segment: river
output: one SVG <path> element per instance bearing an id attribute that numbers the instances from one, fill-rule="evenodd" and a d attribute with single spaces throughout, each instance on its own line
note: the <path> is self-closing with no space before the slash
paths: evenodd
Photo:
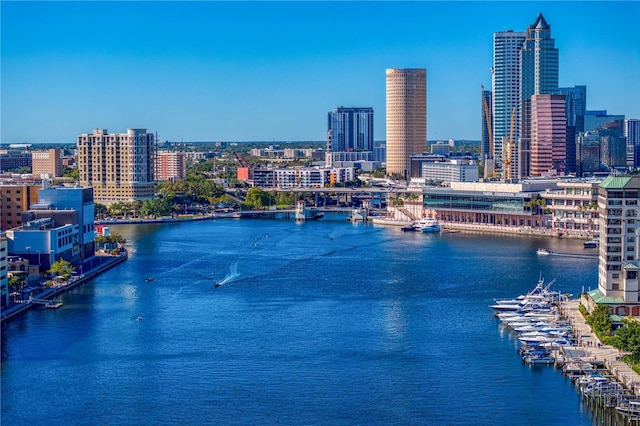
<path id="1" fill-rule="evenodd" d="M 64 306 L 57 310 L 34 309 L 2 329 L 2 425 L 61 424 L 157 425 L 166 424 L 407 424 L 451 424 L 592 425 L 593 416 L 567 378 L 552 367 L 524 366 L 517 353 L 518 341 L 500 326 L 489 306 L 494 298 L 516 296 L 532 289 L 541 274 L 548 280 L 557 279 L 553 289 L 576 295 L 597 285 L 597 260 L 535 254 L 540 245 L 561 253 L 586 253 L 580 241 L 523 236 L 502 236 L 462 233 L 438 234 L 404 233 L 398 228 L 347 222 L 343 216 L 328 214 L 322 220 L 300 223 L 284 220 L 220 220 L 187 223 L 111 226 L 111 230 L 125 236 L 131 258 L 63 296 Z"/>

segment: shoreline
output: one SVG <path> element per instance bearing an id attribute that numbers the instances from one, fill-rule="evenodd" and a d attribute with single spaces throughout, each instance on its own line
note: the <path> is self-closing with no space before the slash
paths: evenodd
<path id="1" fill-rule="evenodd" d="M 121 263 L 128 259 L 128 253 L 125 249 L 119 256 L 109 256 L 107 260 L 103 261 L 96 267 L 76 278 L 71 280 L 65 285 L 49 288 L 39 293 L 31 296 L 36 299 L 51 300 L 55 297 L 84 283 L 95 277 L 101 273 Z M 39 304 L 28 301 L 24 301 L 2 310 L 0 317 L 0 326 L 8 322 L 31 309 Z M 99 258 L 104 256 L 94 256 Z"/>

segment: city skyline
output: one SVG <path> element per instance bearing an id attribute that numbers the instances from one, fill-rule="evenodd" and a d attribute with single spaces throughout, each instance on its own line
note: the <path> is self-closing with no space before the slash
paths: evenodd
<path id="1" fill-rule="evenodd" d="M 78 135 L 100 127 L 114 133 L 140 127 L 159 133 L 160 140 L 180 141 L 325 140 L 327 112 L 339 107 L 370 107 L 374 109 L 375 140 L 385 140 L 385 70 L 389 68 L 427 68 L 428 140 L 468 139 L 481 140 L 481 112 L 477 94 L 481 86 L 491 87 L 493 33 L 508 30 L 525 31 L 541 12 L 553 30 L 560 63 L 559 87 L 588 86 L 587 110 L 601 109 L 630 118 L 640 118 L 640 30 L 636 24 L 640 2 L 247 2 L 67 2 L 2 2 L 1 21 L 2 143 L 73 142 Z"/>

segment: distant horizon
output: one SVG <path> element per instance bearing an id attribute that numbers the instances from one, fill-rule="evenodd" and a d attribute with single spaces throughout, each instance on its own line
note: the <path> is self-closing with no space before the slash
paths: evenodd
<path id="1" fill-rule="evenodd" d="M 374 111 L 374 140 L 386 139 L 385 116 L 385 70 L 389 68 L 425 68 L 427 72 L 427 140 L 479 140 L 481 135 L 481 86 L 490 89 L 494 33 L 510 29 L 523 32 L 541 12 L 549 24 L 559 52 L 559 87 L 587 86 L 587 108 L 632 118 L 640 118 L 640 1 L 562 1 L 558 2 L 482 1 L 335 1 L 235 2 L 201 1 L 33 2 L 3 1 L 0 17 L 0 95 L 2 99 L 0 143 L 46 143 L 50 140 L 65 141 L 99 128 L 122 133 L 128 128 L 145 128 L 163 140 L 240 141 L 263 140 L 324 140 L 327 128 L 327 113 L 341 106 L 371 107 Z M 96 18 L 114 25 L 95 25 Z"/>

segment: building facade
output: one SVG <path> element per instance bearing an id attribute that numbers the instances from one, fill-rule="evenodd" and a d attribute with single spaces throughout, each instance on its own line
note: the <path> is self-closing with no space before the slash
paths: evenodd
<path id="1" fill-rule="evenodd" d="M 599 224 L 599 217 L 597 205 L 598 197 L 598 187 L 601 181 L 600 179 L 559 181 L 557 190 L 551 190 L 541 193 L 541 197 L 546 201 L 546 208 L 551 209 L 552 221 L 552 228 L 556 233 L 566 235 L 577 235 L 587 237 L 593 237 L 598 234 Z"/>
<path id="2" fill-rule="evenodd" d="M 454 160 L 450 160 L 452 161 L 423 163 L 421 177 L 428 181 L 437 181 L 446 183 L 457 182 L 474 182 L 478 181 L 478 166 L 475 164 L 470 164 L 466 161 Z"/>
<path id="3" fill-rule="evenodd" d="M 640 167 L 640 119 L 625 119 L 625 133 L 627 148 L 627 166 L 634 168 Z"/>
<path id="4" fill-rule="evenodd" d="M 520 107 L 517 119 L 520 128 L 516 131 L 517 139 L 517 150 L 512 161 L 513 171 L 518 178 L 526 177 L 531 175 L 532 125 L 532 95 L 554 94 L 558 92 L 558 50 L 555 46 L 555 41 L 551 36 L 551 27 L 546 21 L 542 14 L 539 14 L 535 22 L 527 28 L 525 37 L 520 54 Z M 564 131 L 565 139 L 564 144 L 566 144 L 566 130 Z M 566 156 L 566 146 L 564 150 Z"/>
<path id="5" fill-rule="evenodd" d="M 32 174 L 41 179 L 44 175 L 48 175 L 51 177 L 59 177 L 63 176 L 62 149 L 49 149 L 47 150 L 40 150 L 32 151 Z"/>
<path id="6" fill-rule="evenodd" d="M 571 87 L 559 88 L 558 93 L 565 96 L 565 104 L 567 124 L 566 164 L 566 173 L 577 173 L 576 152 L 576 136 L 584 131 L 584 118 L 586 110 L 586 85 Z"/>
<path id="7" fill-rule="evenodd" d="M 407 181 L 411 177 L 418 177 L 411 175 L 411 154 L 422 154 L 426 149 L 427 138 L 426 69 L 403 69 L 394 68 L 386 70 L 386 169 L 388 175 L 399 174 Z"/>
<path id="8" fill-rule="evenodd" d="M 82 134 L 77 137 L 79 178 L 80 185 L 94 187 L 94 198 L 95 202 L 107 205 L 119 202 L 143 201 L 154 197 L 156 184 L 154 176 L 154 163 L 155 149 L 154 134 L 146 132 L 146 129 L 128 129 L 126 133 L 108 133 L 106 129 L 95 129 L 92 134 Z"/>
<path id="9" fill-rule="evenodd" d="M 640 199 L 640 176 L 629 176 L 619 177 L 609 176 L 599 186 L 598 207 L 600 215 L 599 275 L 598 289 L 589 294 L 597 302 L 605 296 L 616 314 L 622 316 L 630 315 L 640 316 L 638 277 L 640 241 L 640 232 L 638 215 Z"/>
<path id="10" fill-rule="evenodd" d="M 6 235 L 4 231 L 0 231 L 0 306 L 4 307 L 9 305 L 9 293 L 8 272 L 8 245 Z"/>
<path id="11" fill-rule="evenodd" d="M 494 150 L 493 132 L 492 123 L 493 119 L 492 108 L 492 92 L 489 90 L 484 90 L 484 86 L 481 86 L 481 158 L 483 159 L 494 158 L 495 155 Z"/>
<path id="12" fill-rule="evenodd" d="M 532 95 L 531 100 L 531 133 L 530 156 L 530 169 L 528 175 L 533 176 L 549 176 L 564 175 L 566 170 L 566 127 L 565 99 L 563 95 Z"/>
<path id="13" fill-rule="evenodd" d="M 38 203 L 38 191 L 42 188 L 38 185 L 1 184 L 0 187 L 0 230 L 7 230 L 22 225 L 21 215 L 23 211 L 29 210 L 31 203 Z"/>
<path id="14" fill-rule="evenodd" d="M 525 33 L 508 30 L 501 32 L 495 32 L 493 38 L 492 96 L 492 106 L 491 111 L 493 115 L 492 123 L 493 127 L 494 155 L 496 165 L 502 166 L 504 152 L 510 138 L 517 142 L 517 127 L 513 125 L 513 135 L 511 131 L 512 116 L 515 123 L 520 105 L 520 51 L 525 38 Z"/>
<path id="15" fill-rule="evenodd" d="M 372 108 L 368 107 L 364 108 L 350 107 L 340 107 L 328 113 L 328 131 L 331 132 L 331 151 L 371 151 L 373 148 L 374 136 L 374 113 Z"/>
<path id="16" fill-rule="evenodd" d="M 186 178 L 186 157 L 184 152 L 168 151 L 157 151 L 155 158 L 155 180 L 182 180 Z"/>

